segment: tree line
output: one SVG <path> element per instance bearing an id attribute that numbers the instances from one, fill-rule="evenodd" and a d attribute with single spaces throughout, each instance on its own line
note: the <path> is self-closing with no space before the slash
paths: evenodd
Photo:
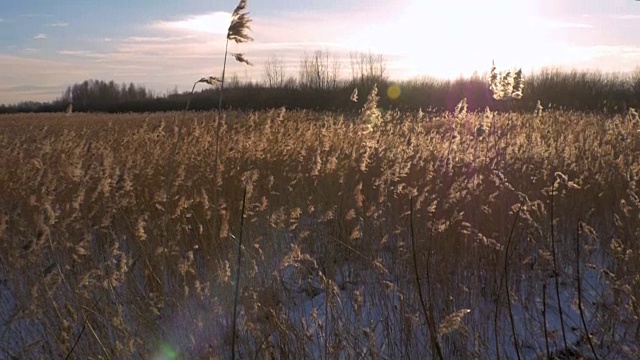
<path id="1" fill-rule="evenodd" d="M 399 81 L 389 79 L 386 59 L 381 55 L 370 53 L 351 53 L 347 63 L 326 51 L 318 51 L 307 53 L 300 59 L 297 74 L 288 74 L 284 59 L 275 55 L 270 56 L 263 65 L 263 79 L 255 81 L 242 81 L 235 75 L 225 82 L 223 108 L 256 110 L 280 107 L 319 110 L 342 111 L 358 111 L 362 105 L 350 101 L 350 95 L 356 87 L 360 95 L 360 102 L 366 101 L 366 94 L 377 84 L 380 96 L 379 105 L 384 108 L 416 111 L 420 109 L 438 111 L 451 110 L 462 98 L 466 98 L 470 110 L 481 110 L 488 106 L 495 110 L 531 111 L 539 101 L 545 108 L 552 107 L 571 110 L 624 112 L 628 107 L 640 107 L 640 72 L 628 74 L 608 74 L 596 72 L 576 71 L 544 70 L 525 79 L 524 95 L 522 100 L 506 102 L 493 99 L 486 77 L 475 74 L 469 77 L 450 80 L 423 78 Z M 212 110 L 218 102 L 220 92 L 218 87 L 205 88 L 192 94 L 175 92 L 160 96 L 140 85 L 130 84 L 117 84 L 113 81 L 87 80 L 68 87 L 58 99 L 46 103 L 26 102 L 13 105 L 0 105 L 0 113 L 29 112 L 51 112 L 72 110 L 76 112 L 146 112 L 183 110 L 190 99 L 190 110 Z M 391 86 L 400 91 L 397 97 L 385 96 Z M 347 72 L 349 77 L 345 79 L 339 76 Z"/>
<path id="2" fill-rule="evenodd" d="M 116 107 L 122 104 L 133 103 L 140 101 L 148 101 L 156 98 L 155 94 L 143 86 L 132 83 L 128 84 L 117 84 L 112 80 L 110 81 L 96 80 L 91 79 L 67 87 L 60 98 L 50 102 L 39 102 L 29 101 L 23 102 L 13 105 L 0 105 L 0 113 L 29 112 L 51 112 L 66 111 L 71 104 L 71 109 L 82 112 L 111 112 Z"/>

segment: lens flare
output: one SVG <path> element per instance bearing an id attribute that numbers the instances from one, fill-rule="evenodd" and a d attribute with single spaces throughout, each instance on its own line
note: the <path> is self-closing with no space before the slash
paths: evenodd
<path id="1" fill-rule="evenodd" d="M 159 349 L 156 353 L 152 358 L 154 360 L 176 360 L 178 359 L 178 355 L 177 353 L 170 345 L 166 344 L 161 344 Z"/>
<path id="2" fill-rule="evenodd" d="M 387 95 L 391 100 L 395 100 L 399 98 L 401 94 L 401 90 L 399 86 L 395 84 L 390 86 L 389 87 L 387 90 Z"/>

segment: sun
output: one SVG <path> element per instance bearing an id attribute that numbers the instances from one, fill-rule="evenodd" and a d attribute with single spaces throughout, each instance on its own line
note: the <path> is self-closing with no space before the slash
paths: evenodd
<path id="1" fill-rule="evenodd" d="M 492 60 L 504 67 L 516 66 L 526 68 L 545 61 L 551 34 L 542 27 L 535 0 L 487 0 L 483 1 L 471 0 L 446 1 L 408 0 L 400 10 L 384 23 L 368 24 L 364 30 L 351 39 L 351 43 L 361 49 L 387 54 L 389 58 L 394 59 L 398 68 L 402 67 L 407 77 L 426 75 L 444 77 L 468 76 L 475 72 L 483 73 L 490 69 Z"/>
<path id="2" fill-rule="evenodd" d="M 469 75 L 475 71 L 482 72 L 488 70 L 492 60 L 504 65 L 521 66 L 545 42 L 540 38 L 546 35 L 536 30 L 537 16 L 533 2 L 525 0 L 514 1 L 510 0 L 488 0 L 484 1 L 462 0 L 453 2 L 413 0 L 406 10 L 404 23 L 408 24 L 408 40 L 404 44 L 407 55 L 417 71 L 429 71 L 437 75 L 452 77 L 460 74 Z"/>

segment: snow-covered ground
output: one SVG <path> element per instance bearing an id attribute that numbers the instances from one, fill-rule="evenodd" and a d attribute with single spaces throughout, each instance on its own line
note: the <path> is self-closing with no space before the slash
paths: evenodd
<path id="1" fill-rule="evenodd" d="M 429 330 L 419 298 L 414 275 L 407 258 L 400 259 L 389 254 L 380 258 L 377 266 L 362 260 L 341 264 L 330 270 L 301 249 L 285 263 L 274 262 L 251 278 L 242 278 L 243 300 L 240 307 L 238 346 L 241 357 L 282 357 L 285 352 L 301 359 L 338 358 L 422 359 L 434 357 Z M 587 329 L 592 336 L 592 351 L 580 316 L 575 269 L 571 264 L 563 264 L 558 278 L 560 302 L 556 299 L 556 278 L 536 269 L 513 268 L 509 283 L 514 335 L 504 287 L 499 287 L 502 281 L 489 281 L 487 269 L 453 269 L 449 282 L 432 283 L 430 294 L 425 272 L 420 274 L 422 291 L 433 306 L 432 315 L 437 329 L 448 315 L 464 309 L 470 310 L 462 318 L 462 322 L 448 333 L 437 336 L 446 359 L 544 359 L 547 350 L 559 358 L 576 359 L 597 359 L 636 359 L 640 351 L 640 331 L 637 320 L 623 306 L 629 301 L 603 270 L 610 264 L 605 251 L 595 251 L 581 263 L 582 304 Z M 175 354 L 217 354 L 226 359 L 228 353 L 231 314 L 225 311 L 231 298 L 230 290 L 224 294 L 222 288 L 215 288 L 208 299 L 199 299 L 195 296 L 180 297 L 180 304 L 160 309 L 157 334 L 147 336 L 149 348 L 156 348 L 153 359 L 169 359 Z M 17 303 L 15 282 L 7 280 L 4 267 L 0 269 L 0 357 L 47 358 L 64 356 L 51 352 L 57 339 L 47 332 L 47 320 L 28 310 L 29 305 Z M 124 309 L 132 326 L 137 320 L 133 309 Z M 434 274 L 440 270 L 434 261 Z M 79 325 L 74 333 L 78 337 Z"/>

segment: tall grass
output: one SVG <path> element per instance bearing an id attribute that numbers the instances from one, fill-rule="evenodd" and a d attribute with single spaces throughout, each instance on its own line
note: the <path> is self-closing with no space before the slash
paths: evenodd
<path id="1" fill-rule="evenodd" d="M 225 112 L 220 129 L 220 179 L 214 182 L 210 155 L 216 143 L 216 127 L 201 114 L 190 113 L 182 123 L 182 145 L 175 150 L 174 172 L 167 187 L 167 161 L 173 154 L 181 113 L 134 115 L 9 115 L 0 118 L 0 357 L 55 358 L 144 358 L 177 355 L 183 358 L 230 358 L 235 272 L 241 270 L 236 346 L 239 358 L 430 358 L 435 356 L 416 284 L 416 271 L 431 306 L 436 336 L 444 358 L 514 358 L 516 347 L 525 359 L 547 354 L 576 353 L 591 356 L 588 338 L 600 358 L 637 358 L 640 354 L 638 272 L 640 264 L 638 188 L 640 140 L 633 117 L 546 110 L 539 115 L 463 112 L 437 115 L 381 111 L 382 122 L 368 131 L 361 131 L 361 115 L 279 110 L 256 112 Z M 237 268 L 234 240 L 243 231 L 243 268 Z M 558 278 L 561 303 L 540 293 Z M 581 296 L 576 287 L 576 239 L 580 247 Z M 559 313 L 561 307 L 568 346 L 563 345 Z M 557 270 L 553 266 L 551 228 L 556 242 Z M 245 186 L 247 190 L 244 224 L 240 216 Z M 477 130 L 480 124 L 487 124 L 481 137 Z M 553 191 L 553 217 L 548 198 Z M 583 227 L 575 240 L 577 222 Z"/>

